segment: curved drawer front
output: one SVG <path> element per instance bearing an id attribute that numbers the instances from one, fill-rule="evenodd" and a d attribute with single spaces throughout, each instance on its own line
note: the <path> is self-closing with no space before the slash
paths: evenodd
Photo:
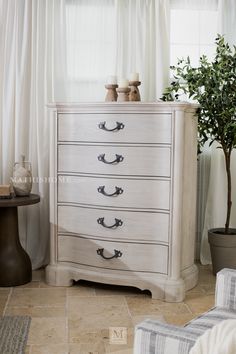
<path id="1" fill-rule="evenodd" d="M 170 188 L 170 180 L 150 180 L 138 179 L 140 180 L 129 179 L 85 177 L 73 176 L 59 176 L 58 181 L 58 202 L 62 202 L 95 205 L 99 206 L 126 208 L 160 209 L 169 210 Z"/>
<path id="2" fill-rule="evenodd" d="M 137 147 L 123 146 L 125 147 L 115 146 L 110 147 L 104 146 L 65 145 L 58 145 L 58 169 L 60 172 L 89 173 L 95 173 L 115 175 L 128 175 L 151 176 L 155 176 L 170 177 L 170 148 L 166 147 Z"/>
<path id="3" fill-rule="evenodd" d="M 62 206 L 58 206 L 58 232 L 63 234 L 67 233 L 71 233 L 101 237 L 113 239 L 135 240 L 139 241 L 168 242 L 169 224 L 169 215 L 164 213 L 132 211 L 102 209 L 88 208 L 72 206 Z"/>
<path id="4" fill-rule="evenodd" d="M 167 246 L 148 244 L 127 243 L 123 242 L 122 243 L 105 241 L 94 239 L 66 236 L 58 236 L 58 262 L 71 262 L 96 267 L 128 271 L 134 271 L 151 272 L 167 274 L 168 254 L 168 248 Z M 97 253 L 98 249 L 104 257 L 113 257 L 117 251 L 120 251 L 120 257 L 111 259 L 105 259 Z"/>
<path id="5" fill-rule="evenodd" d="M 73 141 L 96 142 L 107 142 L 146 143 L 171 143 L 171 114 L 124 114 L 73 114 L 70 113 L 66 114 L 58 114 L 58 137 L 59 141 Z M 112 131 L 106 131 L 110 129 Z"/>

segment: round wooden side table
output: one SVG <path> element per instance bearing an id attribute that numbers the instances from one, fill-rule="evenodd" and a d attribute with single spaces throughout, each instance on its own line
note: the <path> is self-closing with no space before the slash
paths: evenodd
<path id="1" fill-rule="evenodd" d="M 28 255 L 22 247 L 19 240 L 17 207 L 39 203 L 40 199 L 39 195 L 31 194 L 29 196 L 23 197 L 17 197 L 10 199 L 0 199 L 0 287 L 8 287 L 20 285 L 30 282 L 32 279 L 32 267 L 30 259 Z"/>

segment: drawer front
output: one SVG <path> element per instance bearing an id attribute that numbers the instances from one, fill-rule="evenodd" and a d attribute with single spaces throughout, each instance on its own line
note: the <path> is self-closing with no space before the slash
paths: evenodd
<path id="1" fill-rule="evenodd" d="M 102 241 L 95 239 L 91 239 L 78 237 L 64 236 L 58 236 L 58 262 L 70 262 L 97 267 L 128 271 L 132 271 L 153 272 L 167 274 L 168 254 L 168 247 L 161 245 L 129 243 L 121 242 L 123 243 L 116 242 Z M 113 257 L 115 253 L 115 250 L 120 252 L 121 257 L 109 259 L 105 259 L 101 256 L 107 257 Z M 101 255 L 96 252 L 100 250 Z"/>
<path id="2" fill-rule="evenodd" d="M 59 141 L 97 142 L 105 142 L 144 143 L 171 143 L 171 114 L 83 114 L 69 114 L 58 114 L 58 137 Z"/>
<path id="3" fill-rule="evenodd" d="M 69 176 L 59 176 L 58 181 L 58 202 L 63 203 L 75 203 L 110 207 L 146 209 L 160 209 L 169 210 L 170 188 L 170 180 L 147 180 L 141 179 L 137 180 L 133 179 L 115 178 L 101 178 L 91 177 Z"/>
<path id="4" fill-rule="evenodd" d="M 115 175 L 128 175 L 151 176 L 155 176 L 170 177 L 170 148 L 166 147 L 134 147 L 126 146 L 122 147 L 118 146 L 111 146 L 113 147 L 103 146 L 65 145 L 58 145 L 58 168 L 60 172 L 89 173 L 95 173 Z"/>
<path id="5" fill-rule="evenodd" d="M 167 214 L 154 212 L 126 211 L 119 210 L 99 209 L 70 206 L 58 206 L 58 232 L 63 234 L 68 233 L 73 233 L 81 235 L 87 235 L 115 239 L 133 240 L 140 241 L 164 242 L 168 242 L 169 224 L 169 215 Z"/>

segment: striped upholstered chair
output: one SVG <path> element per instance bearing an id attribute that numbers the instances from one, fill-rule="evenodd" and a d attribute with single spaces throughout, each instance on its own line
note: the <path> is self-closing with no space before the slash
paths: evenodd
<path id="1" fill-rule="evenodd" d="M 236 319 L 236 270 L 228 269 L 224 269 L 217 273 L 216 291 L 215 298 L 215 307 L 209 311 L 192 320 L 183 327 L 171 325 L 148 319 L 137 325 L 135 331 L 134 350 L 134 354 L 187 354 L 195 343 L 196 339 L 204 333 L 208 329 L 212 327 L 221 321 L 228 319 Z"/>

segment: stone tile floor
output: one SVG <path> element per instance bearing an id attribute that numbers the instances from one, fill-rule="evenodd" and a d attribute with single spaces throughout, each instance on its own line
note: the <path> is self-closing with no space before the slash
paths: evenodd
<path id="1" fill-rule="evenodd" d="M 172 324 L 183 325 L 197 315 L 210 309 L 214 304 L 215 278 L 212 274 L 209 266 L 199 266 L 199 284 L 193 289 L 188 291 L 184 303 L 168 303 L 157 300 L 153 300 L 148 292 L 142 292 L 134 288 L 98 284 L 87 282 L 78 282 L 73 287 L 63 288 L 48 286 L 44 280 L 44 270 L 33 271 L 33 282 L 22 286 L 11 288 L 0 288 L 0 315 L 30 315 L 32 320 L 27 345 L 26 354 L 105 354 L 109 353 L 120 354 L 131 354 L 133 345 L 133 332 L 135 324 L 146 318 L 155 318 Z M 113 338 L 109 335 L 109 327 L 112 332 L 111 327 L 124 327 L 127 331 L 127 339 L 126 344 L 111 343 Z"/>

